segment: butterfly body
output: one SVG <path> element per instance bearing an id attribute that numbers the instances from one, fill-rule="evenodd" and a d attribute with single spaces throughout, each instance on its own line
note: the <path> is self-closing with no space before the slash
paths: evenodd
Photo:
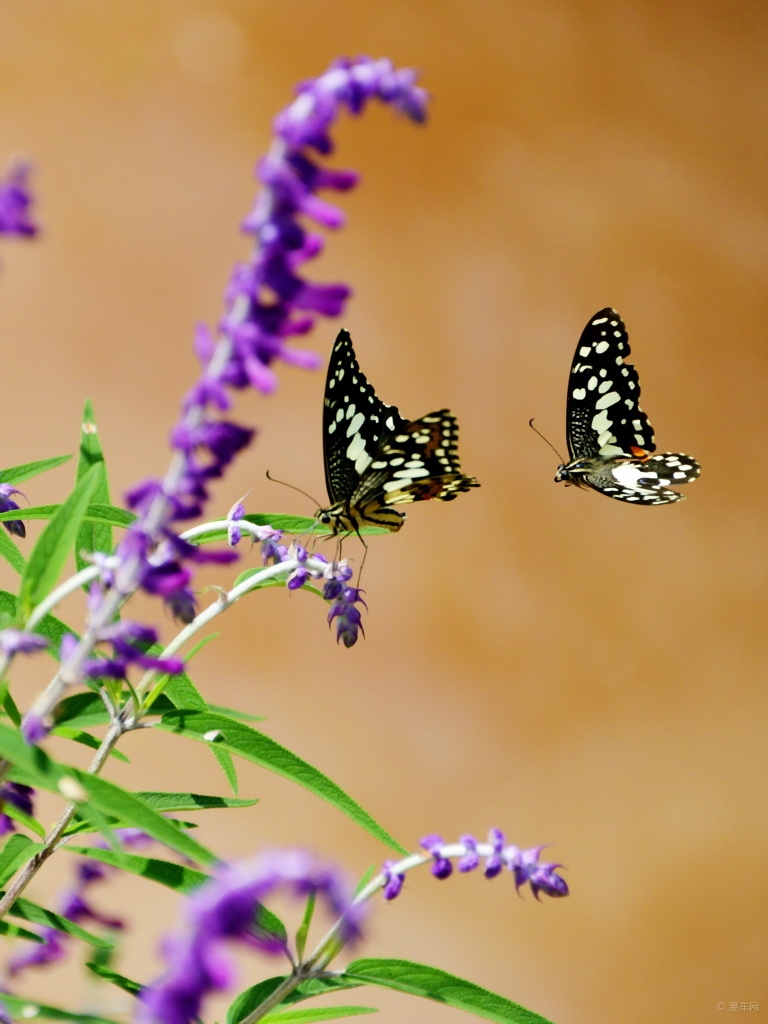
<path id="1" fill-rule="evenodd" d="M 393 506 L 431 498 L 445 501 L 454 499 L 458 493 L 479 485 L 476 480 L 461 473 L 457 451 L 458 424 L 452 413 L 445 409 L 428 414 L 415 421 L 404 420 L 397 408 L 381 401 L 359 368 L 348 332 L 342 329 L 336 339 L 329 363 L 324 403 L 323 428 L 325 475 L 331 506 L 316 513 L 317 522 L 331 526 L 333 534 L 359 532 L 362 526 L 378 526 L 394 532 L 402 527 L 406 515 Z"/>
<path id="2" fill-rule="evenodd" d="M 639 406 L 640 387 L 637 371 L 626 359 L 630 352 L 628 336 L 624 324 L 615 310 L 607 308 L 598 312 L 585 327 L 576 350 L 570 373 L 567 408 L 567 437 L 570 461 L 558 467 L 555 481 L 593 489 L 610 497 L 635 504 L 656 505 L 672 503 L 684 498 L 672 487 L 695 480 L 700 475 L 700 466 L 694 459 L 681 453 L 656 453 L 654 434 L 648 418 Z"/>

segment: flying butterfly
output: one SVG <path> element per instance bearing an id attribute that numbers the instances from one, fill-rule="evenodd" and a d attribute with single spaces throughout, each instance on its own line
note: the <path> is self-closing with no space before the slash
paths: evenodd
<path id="1" fill-rule="evenodd" d="M 684 496 L 671 488 L 695 480 L 700 474 L 700 465 L 688 455 L 671 453 L 655 454 L 654 433 L 646 415 L 639 407 L 640 387 L 636 367 L 625 361 L 631 352 L 624 322 L 615 310 L 606 307 L 594 315 L 584 329 L 577 347 L 570 373 L 567 406 L 567 439 L 570 461 L 558 467 L 555 481 L 591 488 L 612 498 L 641 505 L 661 505 L 682 500 Z"/>
<path id="2" fill-rule="evenodd" d="M 402 527 L 406 515 L 393 506 L 434 498 L 444 501 L 454 500 L 458 493 L 479 485 L 476 479 L 462 474 L 457 451 L 458 423 L 451 411 L 442 409 L 410 422 L 403 418 L 397 408 L 381 401 L 358 366 L 349 332 L 340 330 L 330 357 L 324 398 L 323 437 L 325 474 L 330 506 L 316 511 L 316 520 L 325 525 L 332 525 L 332 534 L 359 532 L 361 527 L 369 525 L 396 531 Z"/>

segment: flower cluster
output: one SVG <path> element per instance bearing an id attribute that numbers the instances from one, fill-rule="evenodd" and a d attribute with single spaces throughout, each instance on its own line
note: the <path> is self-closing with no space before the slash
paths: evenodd
<path id="1" fill-rule="evenodd" d="M 505 846 L 505 835 L 497 828 L 490 831 L 487 843 L 480 842 L 470 835 L 463 835 L 458 843 L 446 844 L 439 835 L 428 835 L 419 843 L 432 859 L 432 875 L 440 880 L 448 878 L 453 872 L 453 861 L 456 860 L 459 872 L 468 872 L 476 869 L 484 861 L 484 876 L 489 879 L 494 878 L 505 868 L 513 873 L 517 892 L 525 883 L 529 884 L 534 895 L 538 900 L 540 891 L 551 897 L 568 896 L 567 882 L 555 872 L 562 865 L 554 863 L 539 864 L 538 859 L 544 845 L 525 850 L 513 845 Z M 415 857 L 399 862 L 386 861 L 383 870 L 383 895 L 386 900 L 394 899 L 402 890 L 406 870 L 424 862 L 424 858 Z"/>
<path id="2" fill-rule="evenodd" d="M 213 878 L 195 893 L 187 907 L 187 917 L 185 931 L 165 946 L 170 970 L 157 984 L 143 990 L 141 997 L 143 1008 L 138 1020 L 146 1023 L 187 1024 L 198 1016 L 204 997 L 211 992 L 225 990 L 232 984 L 234 967 L 221 948 L 224 943 L 234 940 L 269 954 L 287 952 L 285 940 L 260 926 L 260 904 L 275 888 L 284 887 L 297 898 L 317 895 L 324 899 L 330 912 L 342 921 L 343 939 L 350 940 L 359 936 L 363 909 L 352 904 L 352 889 L 336 870 L 319 862 L 307 852 L 296 850 L 265 854 L 251 861 L 222 867 Z"/>
<path id="3" fill-rule="evenodd" d="M 20 160 L 11 160 L 6 168 L 5 179 L 0 181 L 0 234 L 24 237 L 31 237 L 37 234 L 38 229 L 31 219 L 32 197 L 28 182 L 32 166 L 28 162 Z"/>
<path id="4" fill-rule="evenodd" d="M 287 587 L 292 590 L 298 589 L 311 579 L 326 578 L 321 596 L 331 604 L 328 616 L 329 625 L 336 620 L 337 641 L 342 640 L 347 649 L 357 642 L 359 632 L 364 635 L 358 603 L 368 608 L 361 596 L 362 590 L 347 585 L 353 574 L 353 570 L 345 560 L 329 563 L 325 557 L 318 553 L 310 555 L 302 545 L 295 543 L 287 547 L 280 543 L 283 532 L 262 526 L 261 545 L 262 560 L 265 565 L 291 562 L 293 566 L 287 577 Z"/>
<path id="5" fill-rule="evenodd" d="M 11 782 L 3 782 L 0 786 L 0 836 L 4 836 L 16 829 L 13 819 L 7 814 L 1 811 L 4 804 L 10 804 L 27 816 L 32 817 L 34 813 L 32 799 L 34 792 L 33 788 L 23 784 Z"/>

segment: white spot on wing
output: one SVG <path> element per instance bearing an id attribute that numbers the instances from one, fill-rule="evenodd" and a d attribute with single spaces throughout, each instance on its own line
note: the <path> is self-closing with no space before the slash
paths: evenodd
<path id="1" fill-rule="evenodd" d="M 608 348 L 610 344 L 606 341 L 600 341 L 595 347 L 595 352 L 598 354 L 603 354 Z"/>
<path id="2" fill-rule="evenodd" d="M 583 387 L 578 389 L 574 389 L 572 393 L 572 397 L 577 400 L 583 400 L 586 395 L 586 391 Z"/>
<path id="3" fill-rule="evenodd" d="M 609 392 L 601 397 L 595 404 L 595 408 L 603 410 L 608 408 L 620 400 L 620 395 L 616 392 Z"/>

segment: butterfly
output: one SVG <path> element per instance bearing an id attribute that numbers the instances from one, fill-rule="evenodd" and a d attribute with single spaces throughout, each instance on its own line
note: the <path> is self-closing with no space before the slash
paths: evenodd
<path id="1" fill-rule="evenodd" d="M 336 338 L 329 362 L 324 399 L 323 428 L 324 465 L 330 507 L 316 511 L 317 522 L 332 526 L 332 534 L 359 532 L 364 525 L 378 526 L 394 532 L 402 527 L 406 515 L 393 506 L 434 498 L 444 501 L 454 500 L 457 495 L 479 485 L 476 479 L 462 474 L 457 451 L 458 422 L 448 409 L 438 410 L 411 422 L 403 418 L 396 407 L 381 401 L 359 367 L 349 333 L 342 329 Z"/>
<path id="2" fill-rule="evenodd" d="M 555 481 L 591 488 L 618 500 L 644 505 L 661 505 L 682 500 L 684 496 L 669 488 L 695 480 L 700 474 L 700 465 L 688 455 L 671 453 L 655 454 L 654 433 L 646 415 L 639 407 L 640 387 L 636 367 L 625 361 L 631 352 L 624 322 L 615 310 L 606 307 L 594 315 L 585 327 L 578 344 L 570 372 L 567 406 L 567 439 L 570 461 L 558 467 Z"/>

